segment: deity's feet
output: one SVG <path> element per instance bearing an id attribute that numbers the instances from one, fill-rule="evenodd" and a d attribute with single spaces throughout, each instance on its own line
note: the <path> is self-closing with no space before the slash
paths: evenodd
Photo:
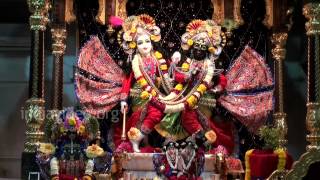
<path id="1" fill-rule="evenodd" d="M 139 129 L 132 127 L 134 128 L 130 128 L 130 130 L 128 132 L 128 136 L 133 148 L 134 152 L 135 152 L 139 153 L 140 151 L 139 146 L 141 141 L 145 136 Z"/>

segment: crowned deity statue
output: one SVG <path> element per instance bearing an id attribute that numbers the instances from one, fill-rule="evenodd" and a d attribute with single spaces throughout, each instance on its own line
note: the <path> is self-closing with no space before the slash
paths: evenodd
<path id="1" fill-rule="evenodd" d="M 113 132 L 113 142 L 116 148 L 128 152 L 140 152 L 140 142 L 154 130 L 167 139 L 178 141 L 193 136 L 198 146 L 204 146 L 209 151 L 214 152 L 219 145 L 225 149 L 226 154 L 231 154 L 234 149 L 234 135 L 232 122 L 219 122 L 213 119 L 213 110 L 218 106 L 222 106 L 253 132 L 264 123 L 268 114 L 272 109 L 272 77 L 262 56 L 247 46 L 240 55 L 227 70 L 216 68 L 216 62 L 226 43 L 226 38 L 220 26 L 212 20 L 193 20 L 187 26 L 186 31 L 181 38 L 182 53 L 176 52 L 169 59 L 165 59 L 160 51 L 156 49 L 155 43 L 159 42 L 161 38 L 161 32 L 154 19 L 150 15 L 143 14 L 136 16 L 131 16 L 123 21 L 118 19 L 117 23 L 121 25 L 122 29 L 118 34 L 118 41 L 124 51 L 128 56 L 127 62 L 130 66 L 130 73 L 125 73 L 111 57 L 98 37 L 94 36 L 82 47 L 79 57 L 76 76 L 76 92 L 84 110 L 94 116 L 109 112 L 119 103 L 124 117 L 128 114 L 128 119 L 124 118 L 123 126 L 115 126 Z M 127 140 L 121 139 L 121 135 L 128 137 L 131 147 L 124 148 L 124 143 L 129 144 Z M 256 94 L 249 93 L 255 89 L 261 89 Z M 255 78 L 251 75 L 255 73 Z"/>

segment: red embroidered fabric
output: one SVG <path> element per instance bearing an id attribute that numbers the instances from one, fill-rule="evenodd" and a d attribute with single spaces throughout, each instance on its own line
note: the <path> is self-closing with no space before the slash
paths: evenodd
<path id="1" fill-rule="evenodd" d="M 85 111 L 91 114 L 96 116 L 103 113 L 107 112 L 113 108 L 118 102 L 120 98 L 122 86 L 122 83 L 125 77 L 123 72 L 120 67 L 116 64 L 112 58 L 107 52 L 98 37 L 93 36 L 84 46 L 81 50 L 79 57 L 78 64 L 78 68 L 85 71 L 94 76 L 105 81 L 96 81 L 89 78 L 85 77 L 80 73 L 76 73 L 75 78 L 76 88 L 76 92 L 81 104 L 84 106 Z"/>
<path id="2" fill-rule="evenodd" d="M 227 92 L 234 92 L 242 90 L 250 89 L 254 89 L 273 85 L 273 80 L 264 58 L 253 49 L 248 46 L 247 45 L 240 55 L 235 61 L 228 71 L 226 77 L 228 80 L 226 88 Z"/>
<path id="3" fill-rule="evenodd" d="M 243 50 L 240 56 L 236 59 L 234 63 L 226 74 L 226 77 L 228 80 L 226 88 L 227 93 L 219 98 L 218 102 L 225 108 L 252 132 L 256 132 L 260 126 L 264 124 L 268 114 L 273 108 L 273 80 L 271 74 L 263 57 L 254 50 L 248 46 Z"/>

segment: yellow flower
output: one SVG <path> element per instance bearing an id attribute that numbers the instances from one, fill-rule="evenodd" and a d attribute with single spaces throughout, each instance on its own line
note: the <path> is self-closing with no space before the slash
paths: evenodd
<path id="1" fill-rule="evenodd" d="M 208 142 L 213 143 L 215 142 L 217 137 L 215 132 L 212 130 L 211 130 L 207 132 L 206 131 L 205 136 L 208 141 Z"/>
<path id="2" fill-rule="evenodd" d="M 152 88 L 151 95 L 155 97 L 157 94 L 157 92 L 153 89 Z"/>
<path id="3" fill-rule="evenodd" d="M 188 45 L 191 46 L 193 45 L 193 40 L 192 39 L 188 39 L 187 42 Z"/>
<path id="4" fill-rule="evenodd" d="M 133 41 L 132 40 L 129 44 L 129 47 L 132 49 L 136 48 L 136 43 Z"/>
<path id="5" fill-rule="evenodd" d="M 217 49 L 212 46 L 208 48 L 208 50 L 210 53 L 214 53 L 216 50 Z"/>
<path id="6" fill-rule="evenodd" d="M 99 156 L 103 155 L 104 151 L 101 147 L 95 144 L 92 145 L 87 147 L 87 149 L 85 151 L 88 158 L 95 158 Z"/>
<path id="7" fill-rule="evenodd" d="M 134 127 L 131 127 L 127 134 L 129 139 L 132 140 L 133 140 L 137 139 L 140 135 L 141 131 L 140 133 L 140 130 Z"/>
<path id="8" fill-rule="evenodd" d="M 193 96 L 191 96 L 187 99 L 187 103 L 188 103 L 190 107 L 194 107 L 195 106 L 197 102 L 197 98 L 196 97 L 192 95 Z"/>
<path id="9" fill-rule="evenodd" d="M 181 91 L 183 89 L 183 85 L 180 83 L 176 85 L 175 88 L 176 90 Z"/>
<path id="10" fill-rule="evenodd" d="M 166 64 L 162 64 L 164 65 L 160 65 L 160 69 L 163 70 L 167 70 L 168 68 Z"/>
<path id="11" fill-rule="evenodd" d="M 158 51 L 157 50 L 154 54 L 157 59 L 162 59 L 163 56 L 161 55 L 163 54 Z"/>
<path id="12" fill-rule="evenodd" d="M 141 87 L 143 87 L 149 84 L 147 83 L 146 79 L 143 78 L 139 80 L 138 83 L 139 83 Z"/>
<path id="13" fill-rule="evenodd" d="M 147 91 L 143 91 L 142 93 L 141 91 L 140 97 L 141 99 L 145 99 L 149 98 L 149 93 Z"/>
<path id="14" fill-rule="evenodd" d="M 49 143 L 40 143 L 40 147 L 39 147 L 38 151 L 40 151 L 40 152 L 45 154 L 48 155 L 54 154 L 55 150 L 55 146 L 53 144 Z"/>
<path id="15" fill-rule="evenodd" d="M 81 125 L 79 128 L 79 133 L 82 134 L 85 132 L 85 126 Z"/>
<path id="16" fill-rule="evenodd" d="M 152 41 L 156 40 L 156 36 L 155 35 L 151 35 L 150 38 Z"/>
<path id="17" fill-rule="evenodd" d="M 186 72 L 190 70 L 189 69 L 190 65 L 187 63 L 183 63 L 182 66 L 182 70 Z"/>
<path id="18" fill-rule="evenodd" d="M 69 118 L 68 122 L 70 126 L 75 126 L 76 124 L 76 119 L 74 117 L 70 117 L 72 118 Z"/>
<path id="19" fill-rule="evenodd" d="M 62 133 L 66 130 L 65 129 L 62 125 L 59 130 L 60 130 L 60 133 Z"/>
<path id="20" fill-rule="evenodd" d="M 132 27 L 130 31 L 132 32 L 130 33 L 134 33 L 138 31 L 137 30 L 135 27 Z"/>
<path id="21" fill-rule="evenodd" d="M 202 95 L 207 89 L 207 88 L 204 84 L 200 84 L 197 89 L 197 91 L 199 91 Z"/>

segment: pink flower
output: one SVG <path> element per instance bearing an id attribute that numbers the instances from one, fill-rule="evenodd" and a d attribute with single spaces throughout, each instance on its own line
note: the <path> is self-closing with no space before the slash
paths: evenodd
<path id="1" fill-rule="evenodd" d="M 114 27 L 121 26 L 123 24 L 123 20 L 119 17 L 115 16 L 111 16 L 109 19 L 109 23 Z"/>
<path id="2" fill-rule="evenodd" d="M 119 153 L 126 152 L 130 153 L 134 152 L 132 146 L 130 142 L 126 141 L 127 142 L 123 142 L 116 148 L 115 153 Z"/>

